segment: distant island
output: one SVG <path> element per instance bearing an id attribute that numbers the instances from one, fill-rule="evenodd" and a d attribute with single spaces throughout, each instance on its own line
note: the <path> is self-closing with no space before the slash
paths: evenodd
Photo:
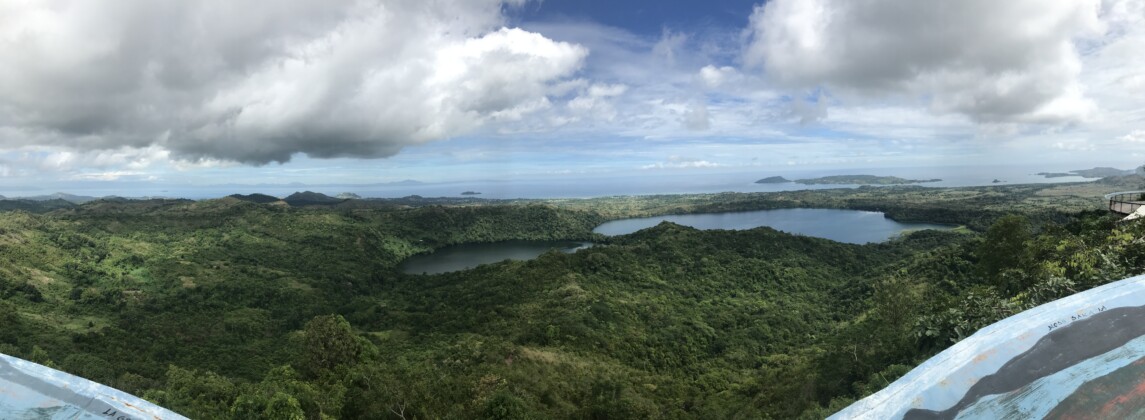
<path id="1" fill-rule="evenodd" d="M 769 184 L 786 183 L 793 182 L 781 176 L 771 176 L 755 181 L 755 183 L 760 184 Z"/>
<path id="2" fill-rule="evenodd" d="M 918 180 L 914 180 L 891 176 L 857 175 L 839 175 L 816 178 L 795 180 L 796 183 L 807 185 L 825 184 L 842 185 L 896 185 L 926 183 L 943 181 L 940 179 Z"/>
<path id="3" fill-rule="evenodd" d="M 461 195 L 468 196 L 476 195 L 480 195 L 482 194 L 481 192 L 469 191 L 465 191 L 461 193 Z"/>
<path id="4" fill-rule="evenodd" d="M 1123 170 L 1110 167 L 1096 167 L 1091 169 L 1075 170 L 1066 173 L 1058 172 L 1042 172 L 1035 174 L 1048 178 L 1052 178 L 1078 176 L 1085 178 L 1101 178 L 1113 176 L 1119 176 L 1130 175 L 1135 172 L 1132 170 Z"/>

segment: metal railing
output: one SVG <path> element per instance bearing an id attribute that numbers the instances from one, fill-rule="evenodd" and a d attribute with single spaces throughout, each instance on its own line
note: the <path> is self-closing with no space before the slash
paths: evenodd
<path id="1" fill-rule="evenodd" d="M 1133 213 L 1139 208 L 1145 205 L 1145 191 L 1127 191 L 1123 192 L 1117 192 L 1108 194 L 1104 196 L 1108 203 L 1110 211 L 1121 214 L 1128 215 Z"/>

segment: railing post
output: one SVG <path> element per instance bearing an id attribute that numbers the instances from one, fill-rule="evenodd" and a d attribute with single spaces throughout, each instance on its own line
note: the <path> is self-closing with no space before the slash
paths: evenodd
<path id="1" fill-rule="evenodd" d="M 1103 196 L 1109 201 L 1107 203 L 1109 210 L 1116 213 L 1128 215 L 1133 213 L 1145 206 L 1145 191 L 1123 191 L 1121 192 L 1114 192 Z"/>

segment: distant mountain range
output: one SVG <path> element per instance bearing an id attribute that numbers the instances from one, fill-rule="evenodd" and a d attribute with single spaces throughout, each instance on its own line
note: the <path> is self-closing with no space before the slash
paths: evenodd
<path id="1" fill-rule="evenodd" d="M 75 204 L 83 204 L 98 200 L 111 201 L 137 200 L 166 199 L 170 197 L 163 197 L 147 196 L 127 198 L 113 195 L 100 197 L 79 195 L 58 192 L 52 194 L 32 196 L 12 197 L 7 197 L 0 195 L 0 200 L 18 200 L 36 202 L 45 202 L 59 200 Z"/>
<path id="2" fill-rule="evenodd" d="M 100 199 L 101 197 L 84 196 L 65 193 L 61 192 L 45 195 L 11 198 L 7 198 L 0 196 L 3 199 L 21 199 L 35 201 L 39 201 L 62 200 L 77 204 L 81 204 Z"/>
<path id="3" fill-rule="evenodd" d="M 79 204 L 59 199 L 37 201 L 24 199 L 5 198 L 0 200 L 0 211 L 20 210 L 32 213 L 42 213 L 63 208 L 73 208 Z"/>

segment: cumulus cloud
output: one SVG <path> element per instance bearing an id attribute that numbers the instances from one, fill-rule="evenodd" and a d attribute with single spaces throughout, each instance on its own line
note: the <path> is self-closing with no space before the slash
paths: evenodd
<path id="1" fill-rule="evenodd" d="M 588 53 L 585 48 L 519 29 L 503 28 L 502 5 L 520 5 L 524 0 L 406 0 L 329 2 L 313 0 L 221 2 L 206 0 L 159 2 L 144 0 L 114 0 L 106 2 L 5 2 L 0 5 L 0 88 L 0 147 L 51 145 L 80 150 L 110 150 L 157 147 L 170 151 L 173 158 L 192 160 L 229 160 L 257 164 L 288 161 L 297 152 L 316 157 L 385 157 L 407 145 L 461 135 L 498 120 L 512 120 L 550 106 L 547 96 L 551 87 L 576 73 Z"/>
<path id="2" fill-rule="evenodd" d="M 941 1 L 896 0 L 774 0 L 754 9 L 747 32 L 749 42 L 744 53 L 745 64 L 763 69 L 771 80 L 788 87 L 805 88 L 823 87 L 868 96 L 907 95 L 925 100 L 935 112 L 963 114 L 979 122 L 1062 122 L 1083 120 L 1095 109 L 1078 80 L 1082 65 L 1075 40 L 1099 35 L 1106 29 L 1099 17 L 1100 0 L 1055 1 L 1031 0 L 995 1 L 991 0 Z"/>

